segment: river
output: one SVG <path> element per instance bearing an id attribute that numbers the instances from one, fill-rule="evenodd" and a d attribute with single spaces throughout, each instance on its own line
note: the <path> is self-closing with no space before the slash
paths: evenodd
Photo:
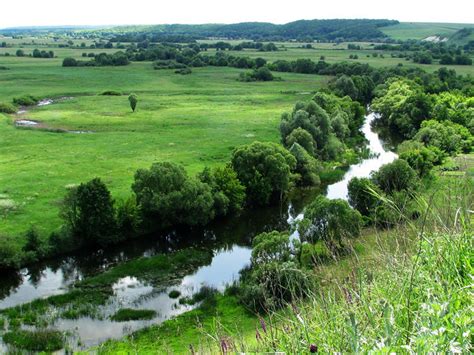
<path id="1" fill-rule="evenodd" d="M 10 275 L 3 276 L 0 285 L 0 309 L 16 306 L 33 300 L 67 292 L 68 286 L 81 279 L 94 275 L 122 262 L 143 256 L 152 256 L 158 253 L 169 252 L 192 246 L 206 247 L 213 250 L 213 258 L 211 263 L 186 276 L 171 287 L 155 288 L 135 278 L 124 277 L 113 285 L 114 293 L 106 306 L 101 307 L 101 320 L 85 317 L 74 320 L 60 319 L 54 323 L 54 328 L 71 332 L 69 343 L 72 348 L 81 349 L 91 347 L 111 338 L 118 338 L 149 325 L 158 323 L 191 309 L 189 305 L 180 305 L 176 299 L 172 299 L 168 295 L 170 290 L 179 290 L 183 296 L 190 296 L 206 285 L 222 290 L 239 276 L 239 271 L 249 263 L 251 252 L 250 245 L 252 237 L 264 231 L 285 230 L 295 219 L 301 219 L 304 207 L 316 194 L 323 193 L 330 199 L 338 198 L 347 199 L 347 184 L 352 177 L 367 177 L 383 165 L 396 159 L 396 154 L 387 149 L 377 133 L 372 130 L 371 123 L 377 117 L 371 112 L 366 117 L 362 130 L 371 153 L 369 158 L 350 166 L 342 180 L 319 190 L 294 194 L 283 205 L 263 209 L 247 211 L 240 216 L 219 221 L 203 229 L 175 231 L 128 242 L 105 251 L 84 251 L 72 256 L 39 264 Z M 152 309 L 158 312 L 154 319 L 146 321 L 113 322 L 108 317 L 119 309 L 124 308 Z M 7 350 L 0 342 L 0 352 Z M 79 339 L 81 346 L 77 346 Z"/>

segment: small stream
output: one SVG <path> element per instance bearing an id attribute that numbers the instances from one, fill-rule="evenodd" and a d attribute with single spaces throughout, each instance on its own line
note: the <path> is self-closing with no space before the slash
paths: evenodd
<path id="1" fill-rule="evenodd" d="M 71 348 L 82 349 L 97 345 L 110 338 L 118 338 L 152 324 L 156 324 L 193 308 L 192 306 L 179 304 L 178 299 L 172 299 L 168 295 L 171 290 L 179 290 L 183 296 L 191 296 L 200 290 L 203 285 L 211 286 L 221 290 L 238 278 L 240 270 L 249 264 L 251 253 L 250 242 L 256 234 L 266 231 L 287 229 L 292 222 L 303 217 L 302 212 L 305 206 L 318 194 L 324 193 L 330 199 L 338 198 L 347 199 L 347 184 L 352 177 L 366 177 L 383 165 L 396 159 L 396 154 L 385 149 L 383 142 L 371 128 L 371 124 L 376 116 L 371 112 L 366 118 L 362 131 L 366 137 L 371 154 L 369 158 L 351 166 L 340 182 L 315 190 L 294 193 L 284 204 L 263 209 L 246 211 L 239 216 L 218 221 L 203 229 L 170 231 L 169 233 L 137 239 L 104 251 L 84 251 L 75 255 L 26 268 L 14 274 L 3 276 L 0 285 L 0 309 L 16 306 L 36 299 L 67 292 L 69 285 L 86 277 L 94 275 L 122 262 L 143 256 L 152 256 L 159 253 L 170 252 L 193 246 L 212 249 L 214 256 L 211 263 L 186 276 L 173 286 L 162 289 L 157 289 L 135 278 L 125 276 L 113 285 L 114 294 L 107 305 L 101 308 L 102 320 L 85 317 L 74 320 L 60 319 L 54 323 L 54 327 L 74 334 L 70 343 Z M 158 314 L 153 320 L 143 321 L 114 322 L 107 318 L 121 308 L 154 309 Z M 6 350 L 0 343 L 0 353 Z M 79 339 L 81 346 L 77 346 Z"/>

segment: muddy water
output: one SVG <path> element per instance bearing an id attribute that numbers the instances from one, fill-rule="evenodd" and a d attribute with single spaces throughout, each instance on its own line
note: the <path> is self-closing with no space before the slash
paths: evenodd
<path id="1" fill-rule="evenodd" d="M 183 296 L 190 296 L 197 292 L 205 284 L 222 290 L 239 276 L 239 271 L 249 263 L 251 254 L 250 243 L 253 236 L 264 231 L 287 229 L 294 220 L 302 218 L 303 207 L 317 194 L 324 193 L 330 198 L 347 198 L 347 185 L 352 176 L 365 177 L 385 164 L 396 159 L 396 155 L 384 149 L 382 140 L 371 128 L 371 123 L 375 118 L 374 114 L 368 114 L 362 130 L 369 144 L 372 156 L 350 167 L 342 180 L 321 190 L 307 191 L 290 196 L 289 200 L 280 206 L 244 212 L 240 217 L 220 221 L 204 229 L 180 230 L 129 242 L 104 251 L 86 251 L 73 256 L 35 266 L 11 275 L 3 276 L 0 283 L 0 309 L 6 308 L 32 301 L 32 300 L 66 292 L 69 285 L 76 281 L 103 271 L 116 264 L 142 256 L 151 256 L 158 253 L 169 252 L 192 246 L 206 247 L 213 250 L 214 256 L 210 265 L 202 266 L 176 283 L 173 287 L 155 288 L 135 278 L 124 277 L 113 285 L 114 294 L 107 305 L 100 310 L 102 316 L 101 320 L 85 317 L 75 320 L 57 320 L 53 327 L 72 332 L 70 344 L 74 348 L 85 348 L 96 345 L 110 338 L 118 338 L 149 325 L 158 323 L 191 309 L 191 306 L 179 304 L 177 299 L 172 299 L 168 295 L 171 290 L 179 290 Z M 154 319 L 146 321 L 113 322 L 107 318 L 119 309 L 123 307 L 141 309 L 153 309 L 158 313 Z M 79 339 L 82 346 L 77 346 Z"/>

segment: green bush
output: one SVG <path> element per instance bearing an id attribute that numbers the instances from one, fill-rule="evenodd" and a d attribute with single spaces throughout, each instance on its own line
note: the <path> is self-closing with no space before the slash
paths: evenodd
<path id="1" fill-rule="evenodd" d="M 173 299 L 175 299 L 179 297 L 180 297 L 181 293 L 181 292 L 177 290 L 173 290 L 169 292 L 168 296 Z"/>
<path id="2" fill-rule="evenodd" d="M 382 166 L 379 170 L 372 175 L 372 181 L 386 193 L 391 194 L 392 192 L 406 190 L 406 191 L 413 190 L 417 183 L 417 175 L 416 173 L 405 160 L 398 159 L 393 162 Z"/>
<path id="3" fill-rule="evenodd" d="M 17 108 L 13 105 L 8 103 L 0 103 L 0 113 L 3 113 L 12 114 L 17 112 Z"/>
<path id="4" fill-rule="evenodd" d="M 152 319 L 157 315 L 156 311 L 152 310 L 133 309 L 127 308 L 126 308 L 118 310 L 115 314 L 110 317 L 111 320 L 117 322 L 122 322 L 134 320 L 148 320 Z"/>
<path id="5" fill-rule="evenodd" d="M 32 95 L 24 95 L 24 96 L 13 98 L 13 103 L 17 105 L 24 106 L 30 106 L 35 105 L 39 102 L 39 98 L 36 97 Z"/>
<path id="6" fill-rule="evenodd" d="M 107 90 L 103 92 L 99 95 L 108 96 L 121 96 L 122 94 L 121 92 L 112 90 Z"/>
<path id="7" fill-rule="evenodd" d="M 267 143 L 255 142 L 250 144 L 239 147 L 235 149 L 232 155 L 231 165 L 237 174 L 238 178 L 246 188 L 247 200 L 250 204 L 261 205 L 266 205 L 274 198 L 278 197 L 280 198 L 287 193 L 290 187 L 291 179 L 291 172 L 296 166 L 296 160 L 292 154 L 279 145 L 274 143 Z"/>
<path id="8" fill-rule="evenodd" d="M 60 331 L 43 329 L 45 330 L 36 330 L 32 331 L 24 330 L 17 330 L 6 333 L 2 336 L 5 343 L 20 349 L 31 351 L 42 351 L 51 352 L 59 350 L 64 347 L 64 339 L 63 335 Z"/>
<path id="9" fill-rule="evenodd" d="M 65 57 L 62 63 L 62 66 L 65 67 L 74 67 L 78 66 L 78 61 L 76 59 L 69 57 L 66 58 Z"/>

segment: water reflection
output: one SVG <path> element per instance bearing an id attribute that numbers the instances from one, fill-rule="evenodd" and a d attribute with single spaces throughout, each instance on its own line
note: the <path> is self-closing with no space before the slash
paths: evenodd
<path id="1" fill-rule="evenodd" d="M 222 290 L 229 283 L 238 277 L 238 272 L 249 263 L 251 254 L 250 244 L 253 237 L 257 234 L 274 230 L 286 230 L 297 219 L 302 219 L 304 207 L 318 194 L 324 193 L 330 198 L 347 198 L 347 184 L 352 177 L 366 177 L 382 165 L 397 159 L 395 154 L 385 150 L 383 141 L 370 127 L 376 115 L 368 114 L 362 129 L 373 155 L 357 164 L 351 166 L 345 174 L 342 180 L 325 188 L 293 192 L 287 201 L 278 206 L 246 211 L 237 217 L 222 219 L 205 228 L 179 229 L 151 235 L 114 246 L 104 250 L 86 250 L 74 255 L 39 264 L 2 278 L 0 285 L 0 309 L 14 306 L 34 300 L 65 292 L 68 286 L 77 281 L 108 269 L 114 265 L 143 256 L 150 257 L 159 253 L 167 253 L 190 247 L 199 247 L 213 250 L 214 256 L 211 263 L 200 268 L 171 285 L 164 286 L 160 289 L 148 284 L 137 278 L 125 277 L 117 281 L 113 286 L 114 295 L 106 306 L 101 309 L 102 319 L 86 317 L 75 320 L 58 319 L 54 327 L 72 332 L 75 336 L 70 339 L 72 348 L 77 348 L 78 339 L 84 348 L 93 346 L 110 338 L 118 338 L 135 330 L 163 321 L 192 308 L 191 306 L 180 304 L 178 300 L 169 297 L 170 290 L 179 290 L 182 296 L 190 297 L 204 285 L 212 286 Z M 146 321 L 113 322 L 108 318 L 120 308 L 153 309 L 158 313 L 154 319 Z"/>

